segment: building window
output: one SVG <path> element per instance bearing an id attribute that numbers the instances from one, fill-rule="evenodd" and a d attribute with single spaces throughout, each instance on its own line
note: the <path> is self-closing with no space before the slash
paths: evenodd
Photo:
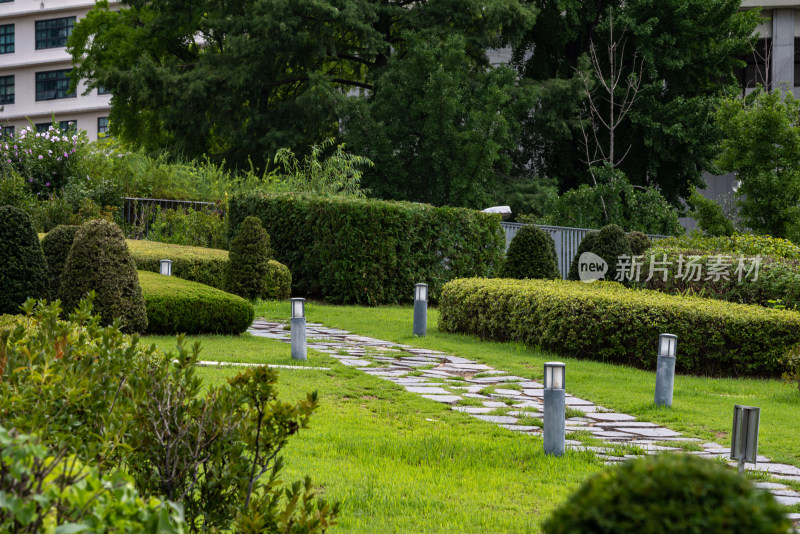
<path id="1" fill-rule="evenodd" d="M 66 47 L 67 39 L 71 34 L 77 17 L 63 17 L 65 18 L 49 19 L 35 22 L 36 42 L 35 49 L 61 48 Z"/>
<path id="2" fill-rule="evenodd" d="M 110 91 L 104 87 L 100 86 L 99 88 L 98 86 L 98 94 L 101 95 L 106 95 L 110 94 Z"/>
<path id="3" fill-rule="evenodd" d="M 751 89 L 759 85 L 769 88 L 771 81 L 771 70 L 772 46 L 771 39 L 759 39 L 753 52 L 744 58 L 745 64 L 744 69 L 739 69 L 737 74 L 741 87 L 745 89 Z"/>
<path id="4" fill-rule="evenodd" d="M 58 129 L 62 132 L 77 132 L 77 120 L 67 120 L 65 121 L 58 121 Z M 37 133 L 43 133 L 48 132 L 53 123 L 49 122 L 44 123 L 35 123 L 35 129 Z"/>
<path id="5" fill-rule="evenodd" d="M 62 70 L 48 71 L 36 73 L 36 101 L 70 98 L 76 96 L 74 92 L 69 92 L 69 88 L 70 82 L 68 76 L 70 69 L 64 69 Z"/>
<path id="6" fill-rule="evenodd" d="M 15 75 L 9 75 L 7 76 L 0 76 L 0 105 L 7 104 L 15 104 Z"/>
<path id="7" fill-rule="evenodd" d="M 0 138 L 11 138 L 14 136 L 15 130 L 15 126 L 11 125 L 8 125 L 0 127 Z"/>
<path id="8" fill-rule="evenodd" d="M 9 24 L 7 25 L 0 25 L 0 54 L 14 53 L 15 49 L 15 28 L 14 24 Z"/>
<path id="9" fill-rule="evenodd" d="M 98 137 L 107 137 L 109 134 L 109 121 L 108 117 L 98 117 L 97 122 L 97 129 Z"/>

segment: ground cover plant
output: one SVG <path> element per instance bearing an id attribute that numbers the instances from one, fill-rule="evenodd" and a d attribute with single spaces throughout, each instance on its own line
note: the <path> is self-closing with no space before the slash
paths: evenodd
<path id="1" fill-rule="evenodd" d="M 306 311 L 309 320 L 360 334 L 427 349 L 439 350 L 478 361 L 518 376 L 541 381 L 544 362 L 556 360 L 566 362 L 568 392 L 613 410 L 631 414 L 645 421 L 651 421 L 686 434 L 729 446 L 733 404 L 754 405 L 762 408 L 759 439 L 759 453 L 778 461 L 800 466 L 800 457 L 796 445 L 800 440 L 800 427 L 794 423 L 800 406 L 800 397 L 795 386 L 782 384 L 778 379 L 730 378 L 713 378 L 680 374 L 676 377 L 672 409 L 655 407 L 653 401 L 656 373 L 613 364 L 584 360 L 539 350 L 519 343 L 482 341 L 473 336 L 445 333 L 439 327 L 439 309 L 429 308 L 427 337 L 423 338 L 412 337 L 411 328 L 413 309 L 409 306 L 384 306 L 372 309 L 307 302 Z M 256 305 L 256 315 L 279 319 L 288 317 L 287 303 L 268 301 Z M 682 357 L 685 343 L 678 339 L 678 359 Z M 652 350 L 655 355 L 657 338 L 652 339 Z"/>

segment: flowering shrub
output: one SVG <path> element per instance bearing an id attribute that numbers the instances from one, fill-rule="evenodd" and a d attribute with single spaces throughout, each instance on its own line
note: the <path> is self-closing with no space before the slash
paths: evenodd
<path id="1" fill-rule="evenodd" d="M 46 132 L 37 132 L 30 126 L 22 129 L 15 134 L 0 135 L 0 167 L 4 171 L 12 170 L 23 176 L 33 194 L 48 197 L 65 186 L 70 177 L 77 174 L 80 161 L 80 152 L 89 143 L 85 132 L 64 132 L 52 125 Z"/>

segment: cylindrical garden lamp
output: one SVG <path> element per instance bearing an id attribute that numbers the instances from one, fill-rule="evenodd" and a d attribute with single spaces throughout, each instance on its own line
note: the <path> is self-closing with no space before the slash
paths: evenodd
<path id="1" fill-rule="evenodd" d="M 172 270 L 172 261 L 168 259 L 163 259 L 159 261 L 160 274 L 162 275 L 171 276 Z"/>
<path id="2" fill-rule="evenodd" d="M 659 335 L 658 347 L 657 368 L 655 392 L 655 404 L 659 406 L 666 406 L 670 407 L 672 405 L 677 343 L 677 336 L 672 334 L 664 333 Z"/>
<path id="3" fill-rule="evenodd" d="M 307 360 L 306 320 L 304 307 L 305 303 L 305 299 L 301 298 L 291 298 L 291 355 L 293 359 L 304 361 Z"/>
<path id="4" fill-rule="evenodd" d="M 414 308 L 413 331 L 413 335 L 420 337 L 425 337 L 427 329 L 427 312 L 428 290 L 427 284 L 421 283 L 415 284 L 414 297 Z"/>
<path id="5" fill-rule="evenodd" d="M 544 366 L 544 381 L 543 400 L 544 406 L 543 423 L 543 440 L 545 453 L 560 456 L 564 455 L 565 447 L 565 364 L 561 362 L 546 362 Z"/>

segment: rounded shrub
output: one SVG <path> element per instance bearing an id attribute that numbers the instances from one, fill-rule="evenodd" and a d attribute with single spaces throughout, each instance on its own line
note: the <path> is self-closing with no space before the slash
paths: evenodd
<path id="1" fill-rule="evenodd" d="M 739 476 L 732 470 L 713 461 L 686 454 L 665 454 L 630 460 L 616 467 L 604 470 L 592 476 L 559 508 L 544 522 L 543 531 L 547 534 L 575 533 L 654 534 L 756 533 L 763 534 L 787 533 L 791 525 L 785 514 L 785 509 L 768 492 L 757 488 L 748 480 Z"/>
<path id="2" fill-rule="evenodd" d="M 288 299 L 291 294 L 292 276 L 288 267 L 274 260 L 269 260 L 267 267 L 268 271 L 266 279 L 265 295 L 261 298 L 278 299 Z"/>
<path id="3" fill-rule="evenodd" d="M 645 252 L 652 245 L 650 238 L 642 232 L 636 231 L 628 233 L 627 235 L 631 250 L 632 255 L 635 256 L 643 255 Z"/>
<path id="4" fill-rule="evenodd" d="M 145 332 L 147 328 L 147 316 L 135 264 L 128 249 L 123 233 L 116 224 L 103 220 L 94 220 L 84 224 L 79 228 L 62 272 L 60 286 L 58 294 L 65 311 L 72 311 L 89 291 L 95 291 L 94 309 L 104 324 L 110 324 L 116 317 L 121 319 L 123 332 Z"/>
<path id="5" fill-rule="evenodd" d="M 246 217 L 241 224 L 237 235 L 230 244 L 229 261 L 225 287 L 227 291 L 248 299 L 267 298 L 270 271 L 269 260 L 271 256 L 270 241 L 269 235 L 258 218 L 254 217 Z"/>
<path id="6" fill-rule="evenodd" d="M 0 314 L 16 314 L 20 312 L 19 307 L 27 298 L 47 298 L 47 281 L 46 262 L 38 236 L 28 215 L 20 209 L 12 206 L 1 206 L 0 211 Z"/>
<path id="7" fill-rule="evenodd" d="M 619 256 L 632 256 L 631 246 L 626 233 L 617 224 L 611 224 L 604 227 L 597 232 L 591 232 L 584 237 L 572 262 L 568 276 L 569 280 L 579 280 L 578 261 L 583 252 L 590 252 L 602 258 L 608 265 L 608 270 L 604 277 L 605 281 L 614 281 L 616 277 L 616 267 Z"/>
<path id="8" fill-rule="evenodd" d="M 520 279 L 528 278 L 535 279 L 551 279 L 560 278 L 554 241 L 547 232 L 533 225 L 528 225 L 521 228 L 510 243 L 505 260 L 500 270 L 500 277 Z"/>
<path id="9" fill-rule="evenodd" d="M 139 277 L 147 310 L 148 323 L 148 333 L 170 335 L 179 333 L 194 334 L 210 333 L 219 334 L 238 334 L 243 332 L 251 325 L 254 318 L 254 308 L 247 300 L 206 285 L 181 279 L 173 276 L 166 276 L 146 271 L 139 271 Z"/>
<path id="10" fill-rule="evenodd" d="M 41 242 L 42 247 L 47 264 L 48 282 L 49 292 L 51 299 L 57 298 L 60 282 L 61 274 L 64 268 L 65 263 L 73 242 L 79 228 L 77 225 L 59 225 L 48 232 Z"/>

